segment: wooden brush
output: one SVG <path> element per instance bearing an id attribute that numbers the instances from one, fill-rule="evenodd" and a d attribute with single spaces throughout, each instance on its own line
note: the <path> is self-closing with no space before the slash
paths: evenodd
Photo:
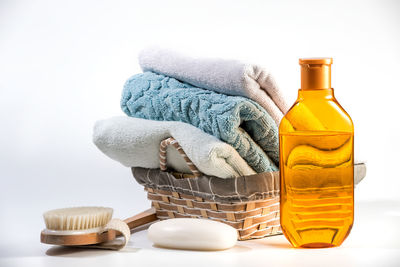
<path id="1" fill-rule="evenodd" d="M 75 208 L 66 208 L 47 211 L 43 216 L 45 221 L 46 227 L 41 233 L 41 242 L 48 244 L 68 246 L 77 246 L 99 244 L 104 244 L 115 239 L 119 235 L 123 235 L 125 239 L 124 244 L 108 246 L 103 246 L 106 248 L 112 248 L 119 249 L 125 246 L 129 240 L 130 236 L 130 230 L 150 222 L 157 220 L 154 208 L 152 208 L 127 219 L 123 221 L 118 219 L 112 219 L 113 209 L 104 207 L 77 207 Z"/>

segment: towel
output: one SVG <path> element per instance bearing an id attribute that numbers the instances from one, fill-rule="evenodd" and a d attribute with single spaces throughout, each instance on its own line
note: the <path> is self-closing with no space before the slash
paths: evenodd
<path id="1" fill-rule="evenodd" d="M 143 71 L 149 71 L 165 75 L 204 89 L 212 90 L 223 94 L 241 96 L 249 98 L 261 105 L 271 116 L 278 126 L 284 114 L 288 111 L 289 107 L 284 99 L 282 94 L 270 72 L 257 65 L 249 64 L 234 60 L 230 60 L 214 58 L 191 58 L 176 52 L 165 49 L 151 48 L 146 48 L 139 55 L 139 62 Z"/>
<path id="2" fill-rule="evenodd" d="M 128 167 L 159 168 L 159 150 L 160 142 L 169 137 L 174 137 L 178 142 L 189 158 L 200 171 L 205 174 L 222 178 L 230 178 L 255 174 L 255 171 L 244 161 L 233 147 L 219 140 L 215 137 L 205 133 L 199 129 L 186 123 L 178 122 L 155 121 L 136 118 L 124 117 L 115 117 L 108 119 L 99 121 L 94 125 L 93 139 L 94 143 L 104 154 L 113 159 Z M 167 147 L 167 166 L 179 172 L 186 173 L 190 173 L 188 166 L 176 149 L 171 146 Z"/>
<path id="3" fill-rule="evenodd" d="M 233 146 L 244 160 L 258 173 L 269 171 L 276 171 L 279 160 L 278 129 L 274 121 L 264 109 L 252 100 L 237 96 L 229 96 L 191 86 L 172 78 L 150 72 L 146 72 L 131 77 L 125 84 L 121 100 L 121 109 L 129 116 L 153 120 L 166 121 L 180 121 L 191 124 L 204 131 Z"/>

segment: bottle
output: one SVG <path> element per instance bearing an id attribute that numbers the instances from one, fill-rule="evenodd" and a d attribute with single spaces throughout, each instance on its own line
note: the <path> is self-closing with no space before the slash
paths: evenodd
<path id="1" fill-rule="evenodd" d="M 294 247 L 313 248 L 333 247 L 341 245 L 352 228 L 354 216 L 354 146 L 353 142 L 354 130 L 351 118 L 336 100 L 331 83 L 331 70 L 332 58 L 305 58 L 299 60 L 301 68 L 301 87 L 298 91 L 298 97 L 296 101 L 281 121 L 279 128 L 280 158 L 280 220 L 283 233 Z"/>

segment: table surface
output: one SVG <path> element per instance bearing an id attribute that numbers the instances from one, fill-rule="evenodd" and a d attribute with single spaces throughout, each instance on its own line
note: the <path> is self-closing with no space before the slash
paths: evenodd
<path id="1" fill-rule="evenodd" d="M 127 247 L 121 251 L 111 251 L 91 249 L 70 248 L 46 245 L 39 243 L 38 238 L 33 238 L 17 245 L 10 241 L 9 245 L 2 244 L 0 248 L 0 266 L 89 266 L 189 266 L 317 266 L 400 266 L 400 202 L 380 201 L 355 203 L 355 223 L 350 235 L 341 247 L 324 249 L 293 249 L 282 235 L 256 240 L 238 242 L 236 246 L 229 250 L 214 252 L 189 251 L 155 248 L 147 238 L 147 230 L 134 232 Z"/>

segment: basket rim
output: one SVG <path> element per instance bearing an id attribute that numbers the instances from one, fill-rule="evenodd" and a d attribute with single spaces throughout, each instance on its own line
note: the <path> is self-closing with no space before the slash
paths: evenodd
<path id="1" fill-rule="evenodd" d="M 226 179 L 213 176 L 202 175 L 198 177 L 190 178 L 178 178 L 174 176 L 172 172 L 166 171 L 162 171 L 159 169 L 150 169 L 138 167 L 131 167 L 132 173 L 137 182 L 145 187 L 168 192 L 177 192 L 194 198 L 198 197 L 224 203 L 229 203 L 244 202 L 269 199 L 279 196 L 279 172 L 268 172 L 252 175 Z"/>

